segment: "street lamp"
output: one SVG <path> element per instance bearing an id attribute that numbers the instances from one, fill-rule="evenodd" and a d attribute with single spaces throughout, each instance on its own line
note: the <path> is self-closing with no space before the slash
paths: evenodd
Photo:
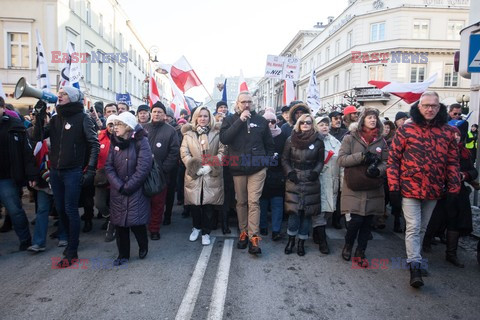
<path id="1" fill-rule="evenodd" d="M 156 63 L 160 61 L 157 60 L 158 47 L 154 45 L 150 47 L 148 52 L 149 56 L 149 60 L 152 62 Z M 150 58 L 152 57 L 152 52 L 154 55 L 154 59 Z"/>
<path id="2" fill-rule="evenodd" d="M 469 96 L 467 95 L 460 95 L 456 97 L 456 99 L 457 103 L 461 104 L 462 111 L 461 112 L 466 115 L 469 113 L 469 106 L 468 108 L 469 100 Z"/>

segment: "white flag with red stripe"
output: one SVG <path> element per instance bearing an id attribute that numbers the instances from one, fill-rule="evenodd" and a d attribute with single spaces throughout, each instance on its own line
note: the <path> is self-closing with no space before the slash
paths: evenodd
<path id="1" fill-rule="evenodd" d="M 172 97 L 171 107 L 174 112 L 174 116 L 177 120 L 180 116 L 180 112 L 182 109 L 189 110 L 188 105 L 184 96 L 182 92 L 178 87 L 172 78 L 169 75 L 168 79 L 169 78 L 172 90 L 172 94 L 173 98 Z"/>
<path id="2" fill-rule="evenodd" d="M 242 92 L 249 92 L 247 84 L 244 78 L 242 70 L 240 71 L 239 82 L 239 93 Z"/>
<path id="3" fill-rule="evenodd" d="M 437 77 L 437 73 L 436 73 L 423 82 L 408 83 L 404 83 L 381 81 L 369 81 L 368 83 L 375 86 L 385 92 L 390 93 L 399 97 L 409 104 L 417 101 L 424 92 L 435 82 Z"/>
<path id="4" fill-rule="evenodd" d="M 149 82 L 149 101 L 150 107 L 152 107 L 154 103 L 155 103 L 160 100 L 160 95 L 158 89 L 158 87 L 155 80 L 153 72 L 150 73 Z"/>
<path id="5" fill-rule="evenodd" d="M 289 105 L 292 101 L 296 100 L 296 98 L 294 84 L 293 80 L 284 80 L 284 84 L 283 99 L 282 98 L 283 105 Z"/>
<path id="6" fill-rule="evenodd" d="M 173 65 L 167 64 L 160 64 L 159 67 L 162 71 L 160 72 L 165 74 L 169 73 L 173 81 L 176 85 L 178 89 L 184 93 L 191 88 L 202 85 L 201 81 L 187 60 L 183 55 Z"/>

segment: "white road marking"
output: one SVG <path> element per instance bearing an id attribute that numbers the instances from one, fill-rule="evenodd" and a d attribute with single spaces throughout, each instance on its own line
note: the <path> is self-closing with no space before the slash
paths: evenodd
<path id="1" fill-rule="evenodd" d="M 187 320 L 191 319 L 201 286 L 204 276 L 211 254 L 215 240 L 214 236 L 211 239 L 211 244 L 207 246 L 204 246 L 200 255 L 184 296 L 175 318 L 177 320 Z"/>
<path id="2" fill-rule="evenodd" d="M 222 253 L 217 272 L 215 279 L 211 301 L 208 315 L 206 319 L 213 320 L 219 320 L 223 319 L 224 308 L 227 291 L 229 274 L 232 256 L 232 251 L 234 240 L 232 239 L 225 239 Z"/>

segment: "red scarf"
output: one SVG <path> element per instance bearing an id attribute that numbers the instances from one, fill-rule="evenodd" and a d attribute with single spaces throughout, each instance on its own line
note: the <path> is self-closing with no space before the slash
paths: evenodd
<path id="1" fill-rule="evenodd" d="M 360 134 L 362 137 L 367 143 L 368 144 L 372 143 L 378 135 L 378 128 L 370 129 L 366 127 L 362 127 Z"/>

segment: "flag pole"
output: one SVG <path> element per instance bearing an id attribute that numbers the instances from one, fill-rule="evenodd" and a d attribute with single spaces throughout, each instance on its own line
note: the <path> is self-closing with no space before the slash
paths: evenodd
<path id="1" fill-rule="evenodd" d="M 384 115 L 386 111 L 387 111 L 403 99 L 401 98 L 398 99 L 398 100 L 386 109 L 379 114 Z"/>
<path id="2" fill-rule="evenodd" d="M 201 82 L 202 86 L 208 95 L 212 102 L 213 101 L 214 101 L 213 97 L 211 96 L 209 92 L 204 85 L 203 82 Z M 185 59 L 185 60 L 189 65 L 192 71 L 194 69 L 191 66 L 191 65 L 185 56 L 182 57 Z M 196 72 L 195 73 L 196 75 Z M 197 76 L 198 78 L 198 75 Z"/>

